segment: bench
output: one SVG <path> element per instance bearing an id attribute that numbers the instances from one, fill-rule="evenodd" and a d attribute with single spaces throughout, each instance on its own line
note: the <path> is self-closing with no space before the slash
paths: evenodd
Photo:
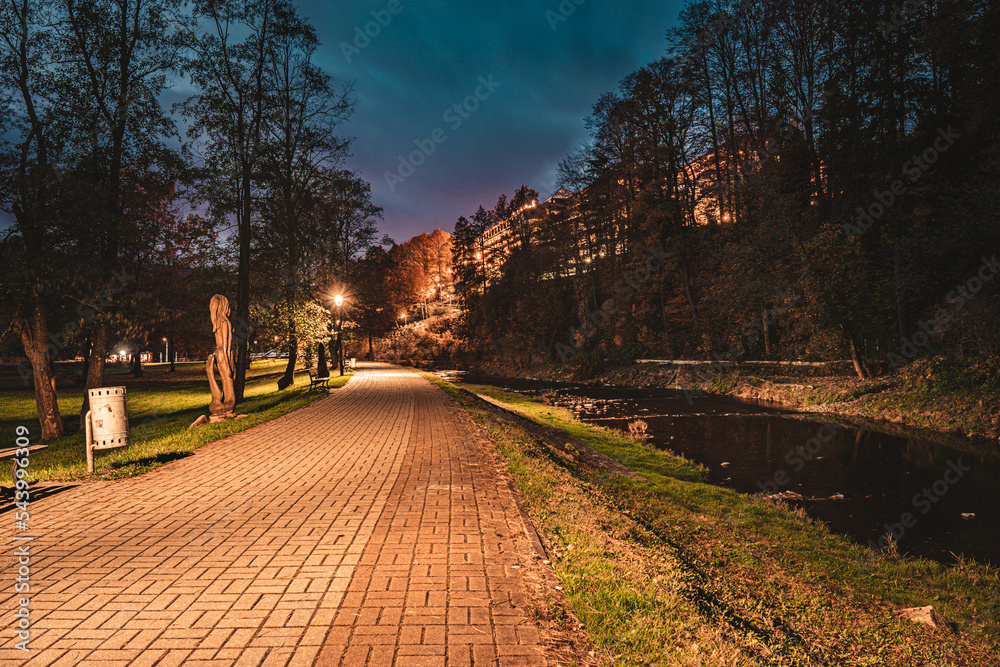
<path id="1" fill-rule="evenodd" d="M 310 385 L 307 391 L 318 391 L 322 389 L 330 390 L 328 384 L 330 380 L 330 376 L 320 377 L 314 376 L 312 372 L 309 370 Z"/>
<path id="2" fill-rule="evenodd" d="M 17 459 L 17 451 L 27 449 L 30 454 L 48 449 L 48 445 L 34 445 L 24 448 L 18 448 L 18 447 L 0 450 L 0 461 L 11 460 L 15 460 L 12 479 L 15 484 L 17 480 L 16 474 L 18 466 Z M 13 493 L 16 487 L 14 486 L 8 488 L 3 486 L 3 494 L 5 497 L 9 493 L 13 498 Z"/>
<path id="3" fill-rule="evenodd" d="M 0 450 L 0 461 L 5 460 L 11 460 L 17 458 L 16 451 L 27 449 L 29 454 L 44 450 L 48 448 L 48 445 L 35 445 L 24 448 L 25 447 L 18 447 Z"/>

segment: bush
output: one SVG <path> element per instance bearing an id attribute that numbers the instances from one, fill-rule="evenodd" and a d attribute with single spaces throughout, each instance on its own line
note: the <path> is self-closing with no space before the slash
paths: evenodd
<path id="1" fill-rule="evenodd" d="M 714 393 L 724 394 L 734 390 L 737 387 L 738 383 L 736 374 L 720 374 L 711 380 L 711 388 Z"/>
<path id="2" fill-rule="evenodd" d="M 907 390 L 928 394 L 965 393 L 976 395 L 987 394 L 1000 395 L 1000 357 L 987 357 L 979 359 L 959 361 L 940 356 L 936 356 L 917 360 L 902 369 L 900 375 Z"/>

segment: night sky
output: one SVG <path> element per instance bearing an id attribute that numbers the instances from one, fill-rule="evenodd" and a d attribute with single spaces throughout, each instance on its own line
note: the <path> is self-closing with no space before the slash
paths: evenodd
<path id="1" fill-rule="evenodd" d="M 588 136 L 582 121 L 600 94 L 614 89 L 623 76 L 664 54 L 667 30 L 675 23 L 682 3 L 633 0 L 627 7 L 601 0 L 563 0 L 564 14 L 559 14 L 560 0 L 491 2 L 412 0 L 367 0 L 362 2 L 300 0 L 301 11 L 316 27 L 321 41 L 320 64 L 339 81 L 353 81 L 357 108 L 342 133 L 355 138 L 350 165 L 372 184 L 374 202 L 385 210 L 381 230 L 399 241 L 438 227 L 450 232 L 458 215 L 471 215 L 480 204 L 491 207 L 500 193 L 510 193 L 523 182 L 537 190 L 544 199 L 554 190 L 555 165 Z M 433 150 L 405 181 L 388 184 L 385 172 L 400 173 L 400 158 L 418 150 L 417 139 Z M 385 25 L 362 49 L 356 49 L 356 29 L 374 21 L 371 11 L 380 12 Z M 479 92 L 480 97 L 459 113 L 451 108 Z M 493 92 L 480 81 L 492 82 Z"/>

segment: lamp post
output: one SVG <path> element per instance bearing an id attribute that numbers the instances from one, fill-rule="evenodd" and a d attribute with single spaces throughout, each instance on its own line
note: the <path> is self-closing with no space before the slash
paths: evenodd
<path id="1" fill-rule="evenodd" d="M 164 339 L 166 346 L 167 359 L 170 365 L 169 370 L 171 373 L 175 372 L 175 365 L 176 349 L 173 350 L 173 355 L 171 356 L 170 344 L 171 340 L 171 336 L 169 334 Z M 167 308 L 167 314 L 168 328 L 172 331 L 172 310 Z"/>
<path id="2" fill-rule="evenodd" d="M 342 344 L 342 330 L 341 309 L 343 302 L 343 297 L 339 294 L 334 297 L 335 304 L 337 309 L 336 323 L 337 333 L 337 344 L 340 372 L 340 376 L 344 376 L 344 358 Z"/>

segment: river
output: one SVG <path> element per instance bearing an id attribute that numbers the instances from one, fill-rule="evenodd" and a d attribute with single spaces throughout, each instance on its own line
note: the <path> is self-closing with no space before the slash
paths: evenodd
<path id="1" fill-rule="evenodd" d="M 884 534 L 894 532 L 899 552 L 947 563 L 954 562 L 956 554 L 1000 566 L 1000 455 L 987 444 L 954 437 L 934 438 L 919 432 L 903 437 L 876 430 L 838 426 L 813 413 L 796 413 L 771 405 L 715 396 L 690 396 L 679 390 L 622 388 L 472 376 L 459 371 L 439 371 L 444 379 L 494 385 L 512 391 L 538 396 L 546 392 L 551 403 L 570 409 L 582 421 L 627 431 L 629 423 L 641 419 L 647 423 L 650 442 L 658 448 L 673 451 L 707 467 L 710 482 L 745 493 L 782 493 L 787 501 L 828 524 L 831 529 L 870 546 L 878 546 Z"/>

